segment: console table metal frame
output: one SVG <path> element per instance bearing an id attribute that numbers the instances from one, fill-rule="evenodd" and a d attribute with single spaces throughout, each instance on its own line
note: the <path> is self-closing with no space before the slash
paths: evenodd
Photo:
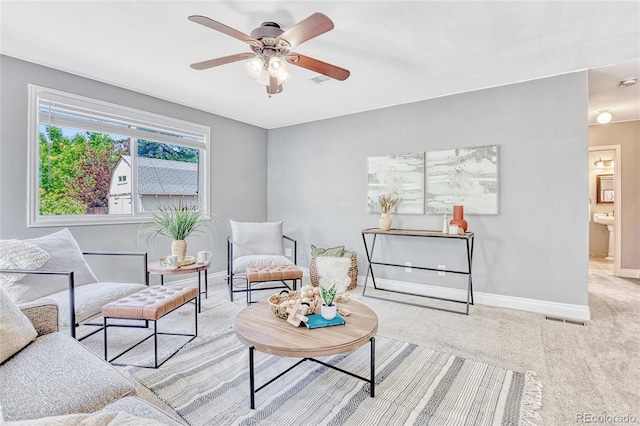
<path id="1" fill-rule="evenodd" d="M 473 305 L 472 265 L 474 244 L 474 233 L 470 232 L 461 235 L 449 234 L 437 231 L 405 229 L 392 229 L 388 231 L 384 231 L 377 228 L 362 229 L 362 236 L 367 257 L 368 266 L 362 293 L 363 296 L 405 304 L 457 313 L 463 314 L 463 312 L 444 308 L 434 307 L 377 296 L 367 295 L 366 292 L 368 279 L 370 274 L 375 289 L 385 291 L 435 299 L 459 303 L 466 303 L 465 315 L 469 315 L 469 305 Z M 377 265 L 406 268 L 408 266 L 398 264 L 373 261 L 373 256 L 376 240 L 378 235 L 383 235 L 417 237 L 438 238 L 463 240 L 466 244 L 466 254 L 468 267 L 466 271 L 441 269 L 411 265 L 411 268 L 422 270 L 434 271 L 464 275 L 468 276 L 467 287 L 467 297 L 466 301 L 439 297 L 381 288 L 379 288 L 376 284 L 372 265 Z M 373 235 L 373 239 L 370 251 L 367 242 L 366 235 Z"/>

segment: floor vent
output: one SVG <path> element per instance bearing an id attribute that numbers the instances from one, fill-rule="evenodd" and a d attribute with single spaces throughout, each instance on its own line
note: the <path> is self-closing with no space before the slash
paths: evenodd
<path id="1" fill-rule="evenodd" d="M 583 326 L 587 325 L 585 321 L 561 318 L 562 317 L 545 316 L 546 321 L 547 320 L 565 323 Z"/>

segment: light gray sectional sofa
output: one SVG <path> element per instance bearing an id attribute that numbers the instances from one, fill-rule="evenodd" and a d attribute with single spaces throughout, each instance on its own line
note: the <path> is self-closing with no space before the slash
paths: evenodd
<path id="1" fill-rule="evenodd" d="M 42 300 L 19 306 L 21 310 L 33 324 L 38 334 L 35 340 L 0 365 L 0 421 L 13 422 L 20 424 L 54 424 L 53 420 L 44 418 L 56 417 L 57 424 L 91 424 L 95 420 L 114 417 L 114 413 L 118 414 L 112 424 L 159 424 L 178 425 L 183 424 L 159 409 L 136 396 L 137 392 L 133 383 L 100 357 L 66 334 L 58 331 L 58 311 L 56 303 Z"/>

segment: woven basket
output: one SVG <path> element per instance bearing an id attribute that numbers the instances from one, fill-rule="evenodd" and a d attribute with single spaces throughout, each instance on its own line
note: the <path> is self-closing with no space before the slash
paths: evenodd
<path id="1" fill-rule="evenodd" d="M 292 291 L 287 294 L 275 294 L 269 297 L 268 301 L 272 311 L 276 316 L 283 319 L 287 319 L 289 315 L 286 310 L 290 306 L 279 306 L 282 302 L 290 300 L 295 300 L 299 298 L 300 292 L 298 291 Z M 314 313 L 316 308 L 317 302 L 319 298 L 317 297 L 310 301 L 309 305 L 310 305 L 307 311 L 307 315 Z"/>
<path id="2" fill-rule="evenodd" d="M 346 290 L 351 290 L 355 289 L 357 285 L 358 271 L 357 258 L 356 253 L 353 253 L 351 257 L 351 264 L 348 272 L 348 276 L 350 277 L 351 281 Z M 316 287 L 320 285 L 319 284 L 320 278 L 317 270 L 316 259 L 315 257 L 311 259 L 309 271 L 311 284 Z"/>

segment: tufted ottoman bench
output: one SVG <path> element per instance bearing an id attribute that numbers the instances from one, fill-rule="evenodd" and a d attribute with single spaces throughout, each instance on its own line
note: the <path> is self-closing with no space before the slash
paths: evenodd
<path id="1" fill-rule="evenodd" d="M 295 290 L 297 285 L 297 280 L 302 280 L 303 276 L 303 271 L 294 264 L 288 264 L 286 265 L 275 265 L 263 266 L 247 267 L 246 271 L 247 283 L 247 305 L 251 304 L 251 285 L 255 283 L 278 281 L 282 281 L 285 286 L 259 288 L 259 290 L 282 288 L 286 288 L 290 290 Z M 289 287 L 284 280 L 292 280 L 293 288 Z"/>
<path id="2" fill-rule="evenodd" d="M 153 368 L 157 368 L 170 358 L 187 343 L 197 336 L 197 304 L 198 288 L 175 286 L 154 286 L 105 305 L 101 308 L 104 324 L 104 358 L 115 365 L 129 365 L 113 363 L 118 358 L 150 338 L 154 337 L 154 363 Z M 153 322 L 153 333 L 113 358 L 108 360 L 107 347 L 108 319 L 144 320 Z M 191 301 L 195 301 L 195 329 L 194 334 L 168 333 L 161 333 L 157 331 L 157 321 L 164 316 Z M 158 360 L 157 339 L 158 334 L 165 335 L 187 336 L 192 337 L 167 357 L 159 365 Z M 136 365 L 140 367 L 150 367 L 143 365 Z"/>

